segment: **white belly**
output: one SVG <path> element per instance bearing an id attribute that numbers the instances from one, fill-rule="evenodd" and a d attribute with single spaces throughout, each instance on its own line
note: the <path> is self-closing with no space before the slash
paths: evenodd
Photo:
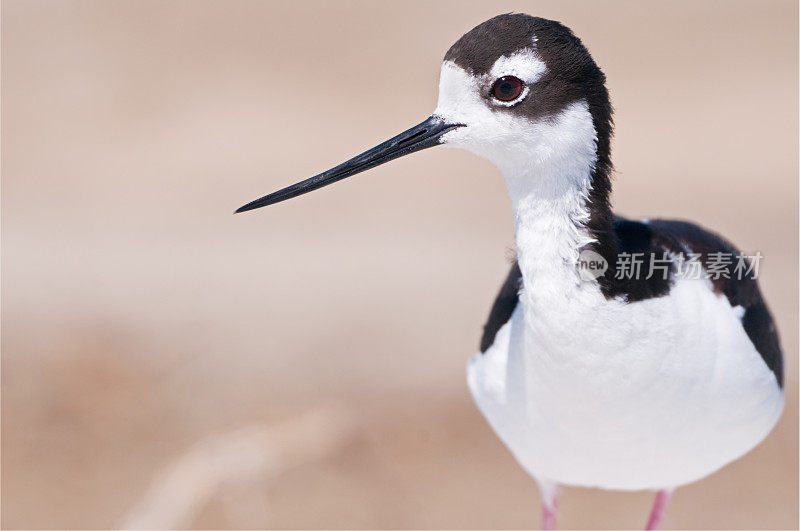
<path id="1" fill-rule="evenodd" d="M 723 296 L 716 296 L 703 281 L 679 281 L 668 296 L 630 304 L 610 301 L 581 315 L 575 308 L 561 308 L 563 315 L 529 311 L 521 302 L 488 351 L 473 357 L 468 367 L 468 383 L 474 399 L 494 430 L 530 474 L 539 480 L 563 484 L 626 490 L 671 488 L 700 479 L 749 451 L 769 433 L 781 414 L 785 398 L 774 377 L 743 330 L 738 313 Z M 582 326 L 564 324 L 571 319 Z"/>

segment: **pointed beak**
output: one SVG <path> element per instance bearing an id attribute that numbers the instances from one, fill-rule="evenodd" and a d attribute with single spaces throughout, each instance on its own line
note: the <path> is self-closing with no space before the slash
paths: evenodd
<path id="1" fill-rule="evenodd" d="M 440 144 L 442 135 L 449 131 L 462 126 L 461 124 L 449 124 L 434 115 L 423 122 L 379 145 L 333 168 L 313 177 L 270 194 L 249 203 L 237 209 L 236 213 L 243 212 L 274 204 L 310 192 L 405 155 Z"/>

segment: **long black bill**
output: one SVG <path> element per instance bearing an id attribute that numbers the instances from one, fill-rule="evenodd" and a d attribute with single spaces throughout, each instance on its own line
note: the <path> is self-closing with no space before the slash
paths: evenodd
<path id="1" fill-rule="evenodd" d="M 379 145 L 327 171 L 303 181 L 280 190 L 249 203 L 239 208 L 236 213 L 244 212 L 273 204 L 302 195 L 405 155 L 440 144 L 440 136 L 449 131 L 462 125 L 444 123 L 440 118 L 432 116 L 423 122 Z"/>

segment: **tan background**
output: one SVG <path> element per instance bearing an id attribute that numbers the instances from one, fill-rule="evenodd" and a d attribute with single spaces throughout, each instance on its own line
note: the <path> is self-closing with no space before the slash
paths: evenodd
<path id="1" fill-rule="evenodd" d="M 465 361 L 475 351 L 483 321 L 508 266 L 505 257 L 513 242 L 508 200 L 499 173 L 486 162 L 456 150 L 429 150 L 281 206 L 233 217 L 233 209 L 269 191 L 316 173 L 422 120 L 435 106 L 439 61 L 450 44 L 476 24 L 500 12 L 520 11 L 560 20 L 576 30 L 606 72 L 617 113 L 615 205 L 625 215 L 687 217 L 720 231 L 744 249 L 763 252 L 762 285 L 780 328 L 787 358 L 787 409 L 777 429 L 757 450 L 711 477 L 678 491 L 665 525 L 678 528 L 796 528 L 798 524 L 797 78 L 798 16 L 796 2 L 378 2 L 6 1 L 2 13 L 2 290 L 2 525 L 8 527 L 110 527 L 125 521 L 157 475 L 198 441 L 249 425 L 279 430 L 268 458 L 278 471 L 237 476 L 231 469 L 253 470 L 246 445 L 234 449 L 219 468 L 235 476 L 209 489 L 182 518 L 193 527 L 275 527 L 511 528 L 539 526 L 538 492 L 473 407 L 465 382 Z M 561 503 L 560 527 L 641 527 L 652 495 L 567 489 Z M 205 486 L 202 473 L 190 467 L 185 489 Z"/>

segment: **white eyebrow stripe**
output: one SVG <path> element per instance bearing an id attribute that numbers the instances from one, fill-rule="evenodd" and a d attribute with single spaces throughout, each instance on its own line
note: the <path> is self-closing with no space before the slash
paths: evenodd
<path id="1" fill-rule="evenodd" d="M 497 59 L 492 67 L 490 73 L 493 78 L 497 78 L 508 75 L 513 75 L 528 84 L 536 83 L 548 70 L 544 62 L 533 49 L 526 48 L 507 56 L 502 56 Z"/>

